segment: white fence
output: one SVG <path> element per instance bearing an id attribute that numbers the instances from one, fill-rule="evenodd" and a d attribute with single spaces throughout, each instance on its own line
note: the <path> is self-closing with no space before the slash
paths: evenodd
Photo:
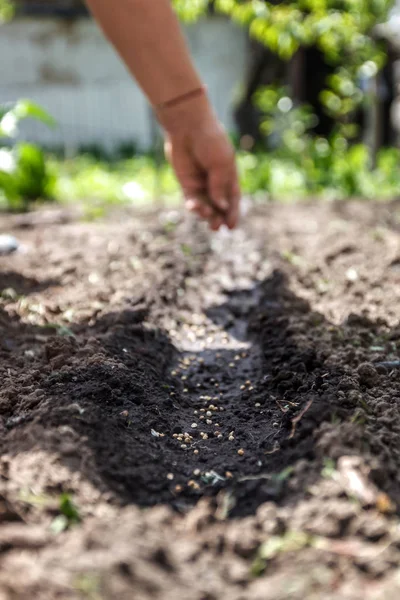
<path id="1" fill-rule="evenodd" d="M 0 102 L 26 97 L 39 102 L 54 116 L 59 125 L 52 131 L 42 125 L 30 122 L 23 125 L 22 133 L 25 138 L 53 147 L 62 147 L 71 154 L 82 145 L 93 144 L 112 150 L 121 145 L 133 142 L 143 148 L 151 146 L 153 126 L 151 112 L 141 92 L 131 78 L 117 55 L 93 21 L 84 17 L 72 21 L 56 18 L 22 18 L 0 28 Z M 245 32 L 221 18 L 209 18 L 187 28 L 187 37 L 196 63 L 208 87 L 211 98 L 221 119 L 228 128 L 232 128 L 231 105 L 243 79 L 247 50 Z"/>

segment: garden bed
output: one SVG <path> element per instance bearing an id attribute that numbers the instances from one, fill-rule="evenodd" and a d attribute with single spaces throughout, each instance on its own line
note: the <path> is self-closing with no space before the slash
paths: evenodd
<path id="1" fill-rule="evenodd" d="M 22 242 L 21 252 L 0 259 L 0 434 L 0 599 L 230 600 L 397 599 L 400 594 L 400 533 L 398 517 L 400 498 L 400 369 L 399 342 L 400 276 L 399 205 L 354 202 L 334 204 L 271 205 L 251 210 L 238 232 L 213 234 L 177 212 L 142 215 L 121 212 L 105 223 L 83 223 L 56 212 L 1 218 L 1 229 L 15 234 Z"/>

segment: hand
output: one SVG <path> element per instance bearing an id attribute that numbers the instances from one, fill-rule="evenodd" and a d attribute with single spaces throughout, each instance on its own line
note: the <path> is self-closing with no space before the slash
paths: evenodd
<path id="1" fill-rule="evenodd" d="M 222 127 L 216 118 L 206 99 L 203 98 L 199 101 L 188 102 L 186 106 L 175 109 L 168 114 L 159 115 L 160 121 L 167 130 L 166 153 L 173 167 L 184 194 L 186 207 L 208 221 L 211 229 L 216 231 L 225 223 L 231 230 L 237 225 L 239 209 L 240 193 L 234 150 Z"/>

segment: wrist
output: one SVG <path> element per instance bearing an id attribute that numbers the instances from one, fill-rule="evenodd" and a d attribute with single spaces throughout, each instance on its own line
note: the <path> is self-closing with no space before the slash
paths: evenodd
<path id="1" fill-rule="evenodd" d="M 160 107 L 155 110 L 157 118 L 160 124 L 166 131 L 169 135 L 177 135 L 195 131 L 206 126 L 210 121 L 215 122 L 215 114 L 206 94 L 189 97 L 180 103 L 173 105 Z"/>

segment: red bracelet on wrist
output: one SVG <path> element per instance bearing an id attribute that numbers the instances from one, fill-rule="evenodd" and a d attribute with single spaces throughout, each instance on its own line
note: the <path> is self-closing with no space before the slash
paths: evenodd
<path id="1" fill-rule="evenodd" d="M 206 86 L 202 86 L 178 96 L 160 104 L 156 105 L 156 110 L 162 110 L 167 108 L 171 108 L 179 105 L 194 98 L 199 97 L 206 94 Z"/>

